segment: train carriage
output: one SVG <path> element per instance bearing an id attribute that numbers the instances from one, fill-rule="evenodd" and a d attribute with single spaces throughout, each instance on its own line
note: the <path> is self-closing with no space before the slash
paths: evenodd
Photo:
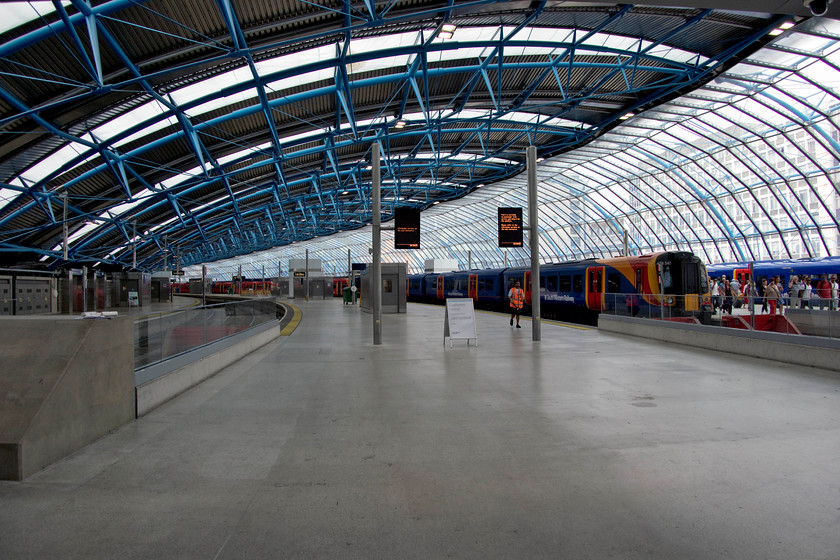
<path id="1" fill-rule="evenodd" d="M 647 316 L 688 317 L 694 316 L 705 322 L 709 320 L 712 310 L 706 271 L 700 259 L 688 252 L 665 252 L 647 255 L 585 260 L 540 266 L 540 298 L 541 316 L 594 324 L 600 312 Z M 525 293 L 526 313 L 530 312 L 532 301 L 530 268 L 514 268 L 465 271 L 448 273 L 412 275 L 409 279 L 408 294 L 409 300 L 442 303 L 449 297 L 470 297 L 480 307 L 507 311 L 507 292 L 518 279 Z"/>

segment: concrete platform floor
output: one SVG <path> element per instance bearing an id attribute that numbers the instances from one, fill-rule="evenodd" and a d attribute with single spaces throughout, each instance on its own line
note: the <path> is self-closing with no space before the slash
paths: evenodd
<path id="1" fill-rule="evenodd" d="M 220 560 L 268 558 L 436 559 L 441 558 L 840 560 L 840 380 L 831 373 L 544 323 L 541 343 L 531 342 L 530 321 L 513 330 L 504 315 L 477 313 L 479 346 L 443 346 L 443 308 L 410 304 L 408 314 L 383 316 L 383 346 L 372 346 L 372 317 L 336 300 L 299 302 L 305 319 L 291 336 L 278 339 L 191 391 L 21 483 L 0 482 L 0 559 L 166 558 Z"/>

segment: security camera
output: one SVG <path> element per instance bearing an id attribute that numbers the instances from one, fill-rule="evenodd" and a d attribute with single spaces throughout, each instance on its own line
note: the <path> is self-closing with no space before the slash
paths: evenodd
<path id="1" fill-rule="evenodd" d="M 811 13 L 815 16 L 823 16 L 827 11 L 828 5 L 834 0 L 803 0 L 803 5 L 810 9 Z"/>

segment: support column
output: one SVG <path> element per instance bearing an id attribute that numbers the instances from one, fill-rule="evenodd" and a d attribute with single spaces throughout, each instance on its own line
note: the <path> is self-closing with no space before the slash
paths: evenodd
<path id="1" fill-rule="evenodd" d="M 381 314 L 382 287 L 381 274 L 381 218 L 380 195 L 381 182 L 380 177 L 380 148 L 378 143 L 373 143 L 371 159 L 372 171 L 372 183 L 371 192 L 372 198 L 373 244 L 371 280 L 370 284 L 373 320 L 373 333 L 374 345 L 382 345 Z"/>
<path id="2" fill-rule="evenodd" d="M 528 146 L 526 154 L 528 190 L 529 220 L 531 260 L 531 283 L 532 305 L 532 341 L 541 341 L 540 277 L 539 248 L 539 226 L 537 196 L 536 151 L 536 146 Z"/>

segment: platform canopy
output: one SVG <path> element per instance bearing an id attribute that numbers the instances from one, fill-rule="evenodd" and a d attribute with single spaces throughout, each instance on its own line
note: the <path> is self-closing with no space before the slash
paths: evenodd
<path id="1" fill-rule="evenodd" d="M 527 145 L 537 145 L 539 157 L 558 162 L 545 169 L 582 173 L 595 156 L 623 144 L 601 145 L 631 114 L 646 115 L 709 84 L 774 40 L 773 30 L 811 22 L 799 4 L 796 15 L 585 2 L 361 1 L 112 0 L 101 2 L 76 1 L 3 3 L 0 61 L 0 266 L 64 267 L 82 264 L 154 270 L 177 259 L 183 265 L 214 262 L 357 230 L 370 222 L 371 145 L 381 145 L 384 213 L 386 221 L 398 205 L 425 209 L 442 202 L 469 203 L 477 193 L 520 180 Z M 567 207 L 545 224 L 591 223 L 592 215 Z M 566 192 L 558 198 L 546 187 L 547 202 L 575 198 L 578 187 L 556 176 L 545 184 Z M 587 244 L 555 239 L 556 258 L 588 253 Z M 613 207 L 598 202 L 599 222 L 619 219 Z M 660 204 L 666 213 L 686 200 L 676 191 Z M 589 180 L 607 186 L 614 176 L 593 176 Z M 833 30 L 817 37 L 833 41 Z M 640 210 L 633 218 L 651 219 Z M 650 158 L 639 165 L 658 165 Z"/>

